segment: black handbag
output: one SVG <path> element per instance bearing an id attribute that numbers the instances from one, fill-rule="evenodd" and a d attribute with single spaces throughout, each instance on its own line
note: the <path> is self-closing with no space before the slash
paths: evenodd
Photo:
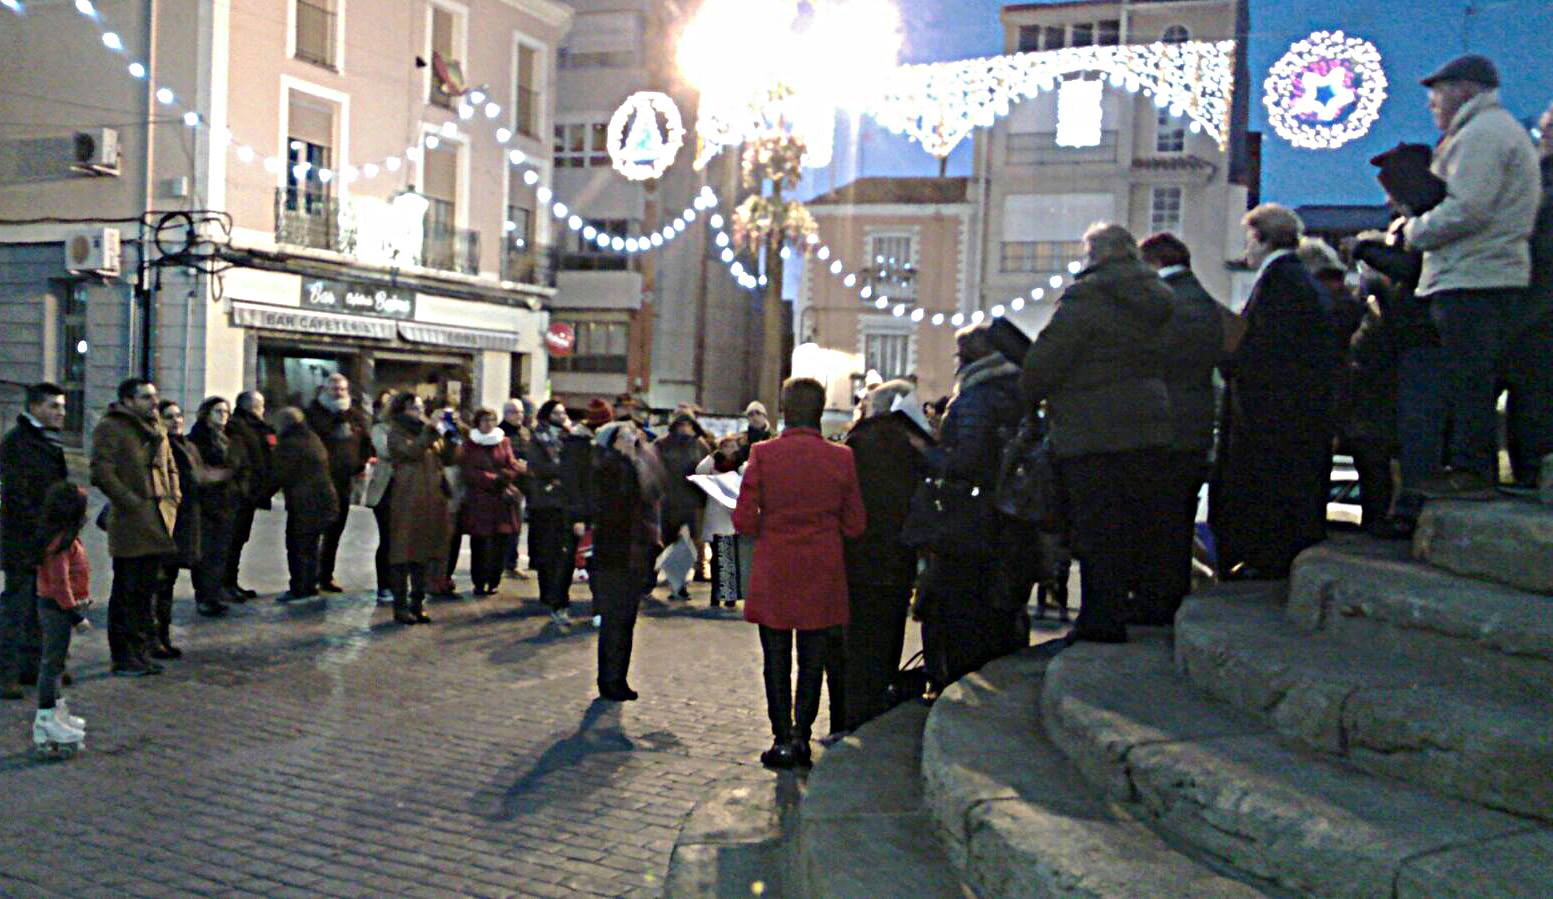
<path id="1" fill-rule="evenodd" d="M 923 481 L 911 498 L 901 536 L 902 545 L 915 549 L 925 549 L 949 556 L 975 556 L 989 554 L 992 550 L 988 536 L 993 529 L 993 510 L 989 493 L 977 485 L 955 479 L 940 478 Z"/>
<path id="2" fill-rule="evenodd" d="M 893 677 L 885 692 L 886 707 L 892 709 L 907 701 L 918 700 L 925 695 L 928 684 L 928 677 L 922 651 L 917 651 Z"/>
<path id="3" fill-rule="evenodd" d="M 1023 421 L 1017 434 L 1005 447 L 993 505 L 999 513 L 1022 522 L 1048 529 L 1059 529 L 1062 521 L 1061 497 L 1050 440 L 1037 419 L 1032 416 Z"/>

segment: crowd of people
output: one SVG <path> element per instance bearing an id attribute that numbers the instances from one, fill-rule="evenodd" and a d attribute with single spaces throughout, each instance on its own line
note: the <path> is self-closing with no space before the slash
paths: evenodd
<path id="1" fill-rule="evenodd" d="M 1324 539 L 1333 451 L 1350 453 L 1360 478 L 1365 529 L 1382 538 L 1407 537 L 1429 498 L 1475 499 L 1537 486 L 1553 432 L 1553 107 L 1543 116 L 1540 153 L 1498 100 L 1498 74 L 1488 59 L 1467 55 L 1423 79 L 1442 138 L 1436 147 L 1406 144 L 1373 159 L 1396 222 L 1338 249 L 1308 237 L 1293 210 L 1264 203 L 1243 217 L 1253 288 L 1238 314 L 1211 296 L 1193 273 L 1190 248 L 1169 232 L 1137 239 L 1119 224 L 1096 223 L 1083 236 L 1084 266 L 1033 340 L 1002 317 L 959 330 L 954 395 L 923 404 L 910 379 L 870 382 L 846 428 L 825 438 L 825 388 L 806 378 L 782 386 L 780 436 L 762 403 L 749 403 L 744 430 L 712 436 L 692 406 L 677 408 L 660 437 L 630 394 L 575 407 L 520 398 L 466 414 L 414 392 L 382 392 L 368 410 L 342 374 L 331 374 L 308 406 L 268 412 L 262 392 L 204 399 L 189 425 L 183 409 L 144 378 L 126 379 L 93 433 L 89 478 L 108 500 L 99 519 L 113 564 L 106 622 L 114 676 L 147 677 L 181 656 L 170 627 L 178 571 L 189 569 L 198 614 L 215 617 L 257 596 L 238 581 L 257 514 L 283 497 L 288 586 L 276 599 L 291 604 L 342 591 L 336 566 L 353 503 L 374 510 L 376 598 L 400 625 L 429 624 L 428 598 L 456 596 L 453 569 L 468 536 L 474 595 L 495 595 L 504 577 L 523 578 L 521 533 L 540 601 L 558 626 L 571 626 L 570 593 L 581 568 L 592 592 L 600 697 L 615 702 L 638 698 L 627 677 L 640 601 L 666 576 L 672 601 L 690 599 L 684 580 L 709 580 L 712 607 L 736 607 L 758 628 L 773 743 L 761 761 L 775 768 L 807 765 L 824 687 L 834 733 L 849 732 L 899 702 L 907 618 L 920 619 L 928 695 L 996 657 L 1028 645 L 1030 596 L 1053 597 L 1064 619 L 1070 563 L 1079 562 L 1082 604 L 1064 643 L 1127 641 L 1129 626 L 1170 626 L 1202 560 L 1223 580 L 1284 579 L 1299 552 Z M 60 436 L 66 393 L 46 382 L 27 389 L 26 409 L 0 446 L 5 612 L 0 633 L 0 691 L 10 700 L 37 683 L 36 742 L 59 750 L 79 743 L 85 728 L 60 697 L 70 636 L 90 602 L 90 577 L 79 535 L 86 522 L 86 492 L 69 481 Z M 1512 484 L 1499 484 L 1496 402 L 1506 389 Z M 1200 541 L 1195 512 L 1208 486 L 1207 539 Z M 667 576 L 672 547 L 690 562 L 683 578 Z"/>

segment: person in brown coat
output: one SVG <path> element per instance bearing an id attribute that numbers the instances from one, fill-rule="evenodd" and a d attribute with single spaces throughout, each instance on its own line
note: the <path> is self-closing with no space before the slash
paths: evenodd
<path id="1" fill-rule="evenodd" d="M 443 474 L 444 464 L 451 464 L 452 445 L 445 439 L 446 421 L 427 422 L 422 399 L 413 393 L 401 393 L 392 400 L 389 407 L 388 460 L 395 467 L 391 486 L 391 512 L 390 564 L 393 569 L 394 620 L 403 624 L 428 623 L 431 618 L 423 611 L 427 579 L 441 574 L 452 535 L 449 490 Z"/>
<path id="2" fill-rule="evenodd" d="M 110 504 L 106 522 L 110 555 L 113 560 L 113 579 L 109 602 L 108 637 L 115 675 L 138 677 L 163 671 L 146 657 L 153 629 L 151 604 L 166 559 L 178 551 L 173 539 L 181 496 L 180 482 L 165 429 L 157 418 L 158 391 L 154 382 L 132 377 L 118 385 L 118 402 L 112 405 L 94 430 L 90 468 L 92 483 L 106 494 Z"/>
<path id="3" fill-rule="evenodd" d="M 459 512 L 461 532 L 471 535 L 472 571 L 475 596 L 495 595 L 502 574 L 503 551 L 508 538 L 520 531 L 523 496 L 518 484 L 528 468 L 516 456 L 511 440 L 498 425 L 497 414 L 488 408 L 475 412 L 474 425 L 467 440 L 459 448 L 457 457 L 466 491 Z"/>
<path id="4" fill-rule="evenodd" d="M 295 407 L 287 407 L 275 415 L 279 434 L 274 456 L 274 469 L 277 484 L 283 492 L 287 514 L 285 538 L 290 579 L 289 590 L 278 596 L 277 601 L 282 603 L 311 598 L 318 596 L 319 560 L 324 532 L 336 521 L 340 504 L 331 476 L 328 453 L 322 441 L 307 424 L 303 412 Z"/>

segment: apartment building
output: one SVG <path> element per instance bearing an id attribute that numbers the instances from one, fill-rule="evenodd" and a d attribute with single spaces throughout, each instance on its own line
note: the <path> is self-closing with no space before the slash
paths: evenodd
<path id="1" fill-rule="evenodd" d="M 1014 106 L 1009 115 L 975 134 L 974 163 L 975 200 L 982 212 L 978 245 L 980 278 L 978 308 L 985 310 L 1037 292 L 1043 298 L 1010 315 L 1033 334 L 1050 319 L 1055 280 L 1069 276 L 1069 265 L 1081 255 L 1080 237 L 1089 224 L 1103 220 L 1123 224 L 1140 237 L 1164 229 L 1178 234 L 1193 251 L 1195 269 L 1209 292 L 1226 303 L 1245 291 L 1244 278 L 1225 263 L 1243 255 L 1243 231 L 1238 221 L 1247 209 L 1248 187 L 1230 155 L 1245 140 L 1243 115 L 1232 116 L 1229 150 L 1146 97 L 1115 86 L 1098 73 L 1074 73 L 1070 78 L 1098 81 L 1100 100 L 1100 139 L 1087 146 L 1065 146 L 1058 142 L 1058 91 L 1048 91 Z M 1075 47 L 1234 39 L 1242 4 L 1233 0 L 1078 0 L 1073 2 L 1013 4 L 1002 8 L 1006 52 L 1043 52 Z M 1241 82 L 1237 95 L 1252 87 Z"/>
<path id="2" fill-rule="evenodd" d="M 827 408 L 849 412 L 854 394 L 871 371 L 884 379 L 913 377 L 924 400 L 946 395 L 953 391 L 955 370 L 953 328 L 942 323 L 955 314 L 968 315 L 977 308 L 977 274 L 971 259 L 976 217 L 969 178 L 864 177 L 815 198 L 807 204 L 819 226 L 820 242 L 844 263 L 843 271 L 833 274 L 827 265 L 813 258 L 804 266 L 797 304 L 795 373 L 815 377 L 827 385 Z M 871 302 L 859 299 L 858 285 L 870 287 Z M 848 274 L 858 278 L 852 287 L 843 280 Z M 933 315 L 941 315 L 940 325 L 932 326 Z M 878 308 L 879 297 L 887 297 L 885 308 Z"/>
<path id="3" fill-rule="evenodd" d="M 70 440 L 83 439 L 125 375 L 147 373 L 184 404 L 258 385 L 273 406 L 307 401 L 326 376 L 342 371 L 365 392 L 408 388 L 460 406 L 493 405 L 521 390 L 541 393 L 550 378 L 543 339 L 554 290 L 550 216 L 538 198 L 549 191 L 556 56 L 574 13 L 553 0 L 104 0 L 99 5 L 31 2 L 19 14 L 0 10 L 0 75 L 10 87 L 0 94 L 0 377 L 13 384 L 51 378 L 71 391 Z M 12 386 L 0 393 L 8 413 L 20 395 Z"/>
<path id="4" fill-rule="evenodd" d="M 654 252 L 628 256 L 602 251 L 582 233 L 568 230 L 561 238 L 553 316 L 572 325 L 578 338 L 574 355 L 551 361 L 552 390 L 569 403 L 631 391 L 658 409 L 689 401 L 713 412 L 740 413 L 753 394 L 760 327 L 758 298 L 730 279 L 700 220 Z M 568 0 L 576 15 L 558 60 L 558 102 L 554 128 L 555 189 L 586 209 L 585 222 L 600 232 L 624 235 L 654 233 L 680 216 L 706 186 L 721 200 L 717 211 L 726 216 L 740 198 L 736 153 L 725 153 L 698 172 L 691 166 L 696 144 L 693 135 L 661 178 L 630 182 L 614 170 L 607 146 L 610 120 L 631 95 L 648 90 L 669 96 L 688 126 L 694 122 L 695 93 L 678 79 L 674 61 L 677 33 L 695 6 L 658 0 Z"/>

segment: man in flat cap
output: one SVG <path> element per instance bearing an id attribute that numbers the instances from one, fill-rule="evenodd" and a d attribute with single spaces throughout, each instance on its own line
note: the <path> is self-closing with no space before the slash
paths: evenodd
<path id="1" fill-rule="evenodd" d="M 1530 244 L 1540 193 L 1539 162 L 1526 129 L 1499 103 L 1499 76 L 1493 63 L 1483 56 L 1467 55 L 1451 61 L 1421 81 L 1429 90 L 1429 108 L 1443 136 L 1435 150 L 1431 170 L 1446 183 L 1446 196 L 1430 211 L 1415 210 L 1404 232 L 1409 245 L 1425 254 L 1417 296 L 1427 302 L 1441 341 L 1440 358 L 1430 395 L 1435 399 L 1429 414 L 1406 416 L 1400 421 L 1404 488 L 1414 497 L 1492 498 L 1497 480 L 1496 365 L 1530 279 Z M 1453 419 L 1449 448 L 1444 446 L 1447 419 Z"/>

